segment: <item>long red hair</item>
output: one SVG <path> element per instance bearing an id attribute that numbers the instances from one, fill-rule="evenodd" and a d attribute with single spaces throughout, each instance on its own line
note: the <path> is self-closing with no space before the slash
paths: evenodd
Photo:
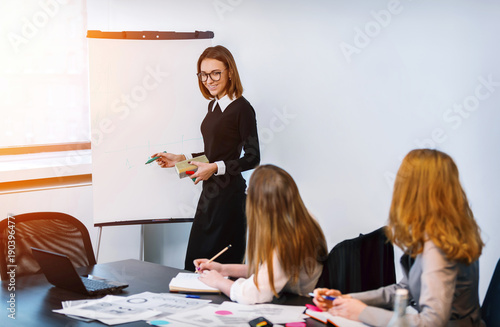
<path id="1" fill-rule="evenodd" d="M 475 220 L 467 198 L 459 180 L 458 168 L 450 156 L 437 150 L 425 149 L 418 149 L 410 152 L 403 160 L 396 177 L 389 217 L 389 226 L 387 233 L 388 238 L 395 244 L 414 257 L 423 251 L 424 242 L 429 239 L 446 254 L 447 259 L 464 262 L 469 264 L 478 259 L 481 254 L 484 244 L 480 235 L 480 229 Z"/>

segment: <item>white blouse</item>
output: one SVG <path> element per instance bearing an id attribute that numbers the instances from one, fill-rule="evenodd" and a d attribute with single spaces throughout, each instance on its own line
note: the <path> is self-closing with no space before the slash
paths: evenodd
<path id="1" fill-rule="evenodd" d="M 233 283 L 230 292 L 230 297 L 232 301 L 244 304 L 251 304 L 271 302 L 274 296 L 269 282 L 267 263 L 261 265 L 258 271 L 257 277 L 259 290 L 255 284 L 253 274 L 248 278 L 240 278 Z M 308 275 L 303 267 L 301 271 L 297 283 L 292 283 L 289 276 L 283 271 L 276 252 L 273 253 L 273 273 L 275 290 L 278 294 L 282 291 L 293 293 L 306 296 L 313 291 L 320 276 L 322 271 L 322 265 L 318 262 L 312 274 Z"/>

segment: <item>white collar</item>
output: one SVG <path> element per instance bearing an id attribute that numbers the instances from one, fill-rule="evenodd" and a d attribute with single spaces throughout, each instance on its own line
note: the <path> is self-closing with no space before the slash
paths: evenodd
<path id="1" fill-rule="evenodd" d="M 227 94 L 220 99 L 215 98 L 215 101 L 213 105 L 212 110 L 212 112 L 218 103 L 222 112 L 224 112 L 224 110 L 236 99 L 231 100 L 228 96 Z"/>

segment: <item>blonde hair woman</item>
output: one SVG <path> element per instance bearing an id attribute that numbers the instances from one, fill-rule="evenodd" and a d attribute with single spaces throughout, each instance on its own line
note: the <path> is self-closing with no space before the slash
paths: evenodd
<path id="1" fill-rule="evenodd" d="M 306 295 L 313 290 L 322 270 L 322 262 L 327 254 L 326 242 L 321 228 L 305 207 L 293 178 L 281 168 L 271 165 L 264 165 L 258 167 L 253 173 L 250 179 L 247 198 L 246 209 L 248 224 L 247 264 L 222 264 L 215 262 L 208 263 L 208 259 L 197 259 L 194 263 L 201 273 L 200 278 L 206 284 L 219 289 L 234 301 L 246 304 L 269 302 L 283 291 Z M 239 278 L 234 282 L 223 277 L 228 276 Z"/>
<path id="2" fill-rule="evenodd" d="M 483 245 L 479 229 L 459 180 L 458 169 L 451 157 L 441 151 L 426 149 L 418 149 L 410 152 L 404 159 L 398 172 L 395 182 L 387 232 L 388 238 L 406 253 L 401 260 L 404 277 L 400 283 L 365 292 L 342 295 L 336 290 L 319 289 L 315 290 L 314 304 L 331 313 L 374 326 L 386 326 L 392 315 L 391 309 L 396 290 L 400 288 L 409 289 L 410 303 L 418 313 L 407 315 L 411 326 L 481 326 L 480 309 L 478 295 L 478 261 Z M 338 296 L 333 302 L 323 299 L 322 295 Z"/>

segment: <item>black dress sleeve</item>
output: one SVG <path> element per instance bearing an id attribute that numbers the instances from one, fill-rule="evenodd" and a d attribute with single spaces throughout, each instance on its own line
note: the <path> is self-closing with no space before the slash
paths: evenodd
<path id="1" fill-rule="evenodd" d="M 250 103 L 245 99 L 246 104 L 243 110 L 240 111 L 238 122 L 238 127 L 244 153 L 244 154 L 241 158 L 234 160 L 229 160 L 225 161 L 226 171 L 231 173 L 232 172 L 237 173 L 255 168 L 260 162 L 260 150 L 257 129 L 256 115 L 254 110 Z"/>

